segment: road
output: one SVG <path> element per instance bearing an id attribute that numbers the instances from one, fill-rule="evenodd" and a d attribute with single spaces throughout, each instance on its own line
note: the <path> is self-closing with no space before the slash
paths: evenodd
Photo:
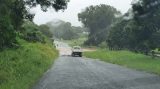
<path id="1" fill-rule="evenodd" d="M 59 52 L 61 53 L 59 58 L 58 59 L 54 64 L 51 69 L 48 70 L 40 80 L 33 88 L 34 89 L 160 89 L 160 77 L 156 75 L 140 71 L 138 71 L 130 69 L 116 65 L 108 63 L 103 62 L 98 60 L 92 60 L 94 59 L 76 57 L 64 56 L 64 52 Z M 58 43 L 60 51 L 67 50 L 69 50 L 70 47 L 67 46 L 67 44 Z M 66 46 L 66 50 L 65 48 Z"/>

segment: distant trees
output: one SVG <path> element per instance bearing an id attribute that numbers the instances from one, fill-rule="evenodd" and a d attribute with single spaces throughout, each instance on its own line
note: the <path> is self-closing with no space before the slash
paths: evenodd
<path id="1" fill-rule="evenodd" d="M 106 40 L 107 29 L 109 28 L 112 23 L 116 20 L 116 16 L 122 15 L 121 14 L 118 10 L 111 6 L 102 4 L 103 5 L 91 6 L 86 8 L 85 11 L 82 12 L 78 14 L 79 21 L 81 21 L 84 25 L 85 27 L 89 28 L 89 33 L 90 31 L 88 42 L 87 40 L 86 44 L 91 45 L 97 45 L 104 41 L 105 40 Z"/>
<path id="2" fill-rule="evenodd" d="M 72 28 L 71 23 L 67 22 L 67 23 L 62 24 L 56 29 L 58 30 L 55 30 L 53 34 L 57 37 L 61 38 L 65 40 L 70 40 L 75 38 L 79 35 L 78 34 L 73 32 Z M 60 33 L 60 31 L 61 31 L 61 32 Z"/>
<path id="3" fill-rule="evenodd" d="M 7 47 L 12 47 L 17 43 L 16 40 L 17 33 L 21 32 L 22 26 L 23 22 L 24 24 L 24 19 L 27 19 L 32 20 L 34 16 L 34 14 L 29 13 L 29 9 L 38 5 L 40 5 L 42 10 L 45 11 L 47 11 L 47 8 L 51 7 L 55 9 L 57 11 L 61 9 L 65 9 L 67 6 L 67 4 L 68 0 L 53 0 L 55 1 L 47 0 L 0 0 L 0 50 Z"/>
<path id="4" fill-rule="evenodd" d="M 46 25 L 50 27 L 50 31 L 52 32 L 54 37 L 60 39 L 69 40 L 78 38 L 80 35 L 81 34 L 87 29 L 80 27 L 71 26 L 71 24 L 72 23 L 66 22 L 60 20 L 56 22 L 50 22 L 46 24 Z"/>
<path id="5" fill-rule="evenodd" d="M 49 27 L 46 25 L 44 24 L 39 26 L 39 30 L 46 36 L 50 38 L 54 37 L 53 36 L 53 33 L 51 32 Z"/>

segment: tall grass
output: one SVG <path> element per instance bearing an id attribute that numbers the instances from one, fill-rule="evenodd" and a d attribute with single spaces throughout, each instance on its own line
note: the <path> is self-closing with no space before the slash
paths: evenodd
<path id="1" fill-rule="evenodd" d="M 15 50 L 11 49 L 6 50 L 2 52 L 0 52 L 0 89 L 29 89 L 37 80 L 51 65 L 56 57 L 57 57 L 58 53 L 56 50 L 49 45 L 48 44 L 34 43 L 28 43 L 24 41 L 19 42 L 21 43 L 22 47 L 19 48 Z"/>
<path id="2" fill-rule="evenodd" d="M 121 65 L 127 67 L 136 69 L 145 71 L 158 74 L 160 75 L 160 58 L 158 58 L 152 59 L 152 57 L 141 54 L 131 52 L 127 51 L 115 51 L 101 50 L 97 50 L 99 51 L 91 52 L 85 52 L 84 54 L 85 56 L 90 58 L 99 59 L 103 61 L 115 64 Z"/>

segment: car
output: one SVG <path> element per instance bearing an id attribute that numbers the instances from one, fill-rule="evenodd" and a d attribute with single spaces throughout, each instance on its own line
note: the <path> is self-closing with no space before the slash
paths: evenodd
<path id="1" fill-rule="evenodd" d="M 77 56 L 82 57 L 82 48 L 79 46 L 73 46 L 72 51 L 72 55 L 73 57 Z"/>

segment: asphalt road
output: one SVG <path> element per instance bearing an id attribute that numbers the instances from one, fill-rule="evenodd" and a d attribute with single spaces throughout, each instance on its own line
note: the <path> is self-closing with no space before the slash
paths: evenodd
<path id="1" fill-rule="evenodd" d="M 134 70 L 123 67 L 116 65 L 108 63 L 105 63 L 101 61 L 87 58 L 73 57 L 68 56 L 64 56 L 64 54 L 62 54 L 54 64 L 51 69 L 48 70 L 40 80 L 33 88 L 34 89 L 160 89 L 160 77 L 156 75 L 144 72 Z"/>

